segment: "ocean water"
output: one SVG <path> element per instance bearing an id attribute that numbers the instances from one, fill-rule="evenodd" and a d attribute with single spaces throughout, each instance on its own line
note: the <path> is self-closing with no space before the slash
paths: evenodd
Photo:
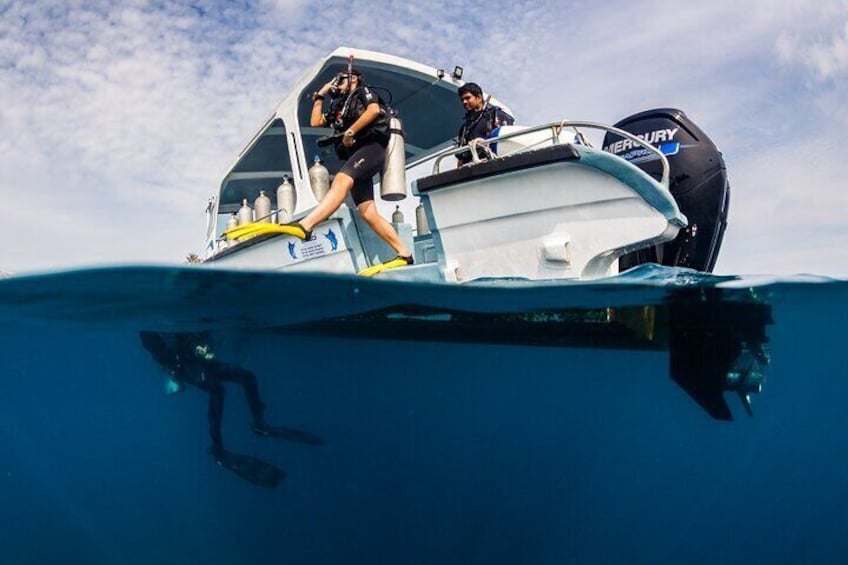
<path id="1" fill-rule="evenodd" d="M 351 278 L 210 271 L 203 268 L 119 267 L 0 278 L 0 563 L 175 564 L 290 563 L 843 563 L 848 555 L 848 371 L 845 360 L 848 286 L 842 281 L 811 277 L 780 279 L 711 276 L 647 266 L 609 280 L 573 285 L 482 284 L 457 287 L 403 284 Z M 251 416 L 240 384 L 227 382 L 222 434 L 227 448 L 281 468 L 286 477 L 274 488 L 257 486 L 220 465 L 209 455 L 208 394 L 191 384 L 176 394 L 164 394 L 166 371 L 142 345 L 139 332 L 202 341 L 217 362 L 255 374 L 268 421 L 321 437 L 321 445 L 256 436 L 250 429 Z M 762 390 L 750 394 L 751 417 L 733 389 L 719 394 L 733 419 L 714 418 L 673 377 L 667 336 L 682 329 L 693 343 L 676 370 L 703 378 L 724 354 L 713 347 L 764 347 Z"/>

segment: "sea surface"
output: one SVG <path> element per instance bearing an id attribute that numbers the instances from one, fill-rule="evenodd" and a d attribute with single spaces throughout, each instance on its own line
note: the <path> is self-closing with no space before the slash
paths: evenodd
<path id="1" fill-rule="evenodd" d="M 809 276 L 786 278 L 713 276 L 649 265 L 593 284 L 478 283 L 464 286 L 416 285 L 358 278 L 220 271 L 196 267 L 139 266 L 68 271 L 0 278 L 0 563 L 172 564 L 313 563 L 515 564 L 558 563 L 844 563 L 848 557 L 848 282 Z M 322 442 L 289 441 L 252 434 L 250 413 L 240 384 L 227 382 L 222 434 L 227 449 L 260 459 L 286 473 L 277 486 L 259 486 L 218 464 L 209 453 L 208 394 L 190 383 L 180 392 L 165 394 L 169 371 L 141 343 L 143 332 L 172 340 L 180 336 L 201 346 L 197 356 L 255 375 L 269 423 L 303 431 Z M 712 416 L 672 375 L 711 381 L 728 348 L 740 354 L 747 377 L 765 381 L 748 389 L 751 416 L 728 378 L 728 391 L 712 395 L 712 406 L 724 404 L 731 419 Z M 674 333 L 683 331 L 692 346 L 670 362 Z M 630 321 L 614 329 L 609 320 Z"/>

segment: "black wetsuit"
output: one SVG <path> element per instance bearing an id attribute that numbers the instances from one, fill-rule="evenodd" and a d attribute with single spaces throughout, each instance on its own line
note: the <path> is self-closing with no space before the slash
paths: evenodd
<path id="1" fill-rule="evenodd" d="M 292 441 L 314 446 L 324 445 L 322 437 L 300 429 L 267 425 L 264 416 L 264 404 L 260 398 L 256 375 L 244 369 L 215 360 L 207 344 L 207 336 L 202 333 L 176 334 L 161 334 L 141 331 L 140 336 L 143 345 L 159 365 L 170 373 L 172 379 L 181 384 L 188 384 L 209 393 L 208 418 L 212 446 L 209 451 L 219 465 L 231 471 L 243 479 L 262 487 L 274 488 L 286 477 L 285 472 L 273 464 L 258 458 L 230 451 L 225 449 L 221 429 L 224 405 L 225 382 L 235 383 L 242 386 L 252 417 L 252 431 L 257 435 Z"/>
<path id="2" fill-rule="evenodd" d="M 142 332 L 140 336 L 144 347 L 149 351 L 157 363 L 171 372 L 172 377 L 179 382 L 190 385 L 209 393 L 208 418 L 213 451 L 223 449 L 222 426 L 225 389 L 222 383 L 231 382 L 242 386 L 253 420 L 253 426 L 265 426 L 263 411 L 265 406 L 261 401 L 256 378 L 254 374 L 242 368 L 207 358 L 196 351 L 196 347 L 204 342 L 201 336 L 194 334 L 176 334 L 173 345 L 169 345 L 160 334 L 149 332 Z"/>
<path id="3" fill-rule="evenodd" d="M 459 146 L 468 145 L 473 139 L 480 138 L 485 139 L 491 137 L 494 130 L 503 125 L 510 125 L 514 124 L 514 118 L 498 106 L 486 103 L 482 110 L 474 110 L 466 112 L 463 122 L 458 132 L 457 141 Z M 457 154 L 457 158 L 462 165 L 473 161 L 469 151 Z M 479 150 L 477 156 L 484 157 L 485 153 Z"/>
<path id="4" fill-rule="evenodd" d="M 336 142 L 335 149 L 339 158 L 345 161 L 339 171 L 353 178 L 354 184 L 352 195 L 355 205 L 374 199 L 373 177 L 382 170 L 385 160 L 389 134 L 389 125 L 390 115 L 375 92 L 367 86 L 357 87 L 349 96 L 342 96 L 332 101 L 329 110 L 324 116 L 326 123 L 331 124 L 337 133 L 342 133 L 351 127 L 364 112 L 370 103 L 380 103 L 381 112 L 374 121 L 356 135 L 354 145 L 346 148 L 340 139 Z"/>

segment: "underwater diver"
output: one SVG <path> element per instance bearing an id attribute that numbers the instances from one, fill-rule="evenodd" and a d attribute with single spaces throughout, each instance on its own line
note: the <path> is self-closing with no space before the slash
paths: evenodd
<path id="1" fill-rule="evenodd" d="M 166 387 L 166 392 L 177 392 L 189 384 L 209 394 L 208 416 L 209 430 L 212 442 L 209 452 L 218 464 L 232 471 L 242 478 L 260 486 L 274 488 L 285 476 L 285 472 L 269 463 L 253 457 L 232 452 L 223 447 L 222 424 L 224 406 L 225 382 L 241 385 L 252 416 L 251 430 L 257 435 L 282 439 L 316 446 L 324 443 L 323 439 L 311 433 L 291 428 L 269 426 L 264 417 L 265 404 L 261 401 L 256 377 L 253 373 L 242 368 L 217 361 L 202 334 L 175 334 L 167 341 L 162 334 L 150 332 L 140 332 L 140 338 L 144 347 L 158 364 L 170 374 Z"/>

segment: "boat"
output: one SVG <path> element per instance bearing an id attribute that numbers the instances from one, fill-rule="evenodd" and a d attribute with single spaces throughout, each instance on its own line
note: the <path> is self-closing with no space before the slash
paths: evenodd
<path id="1" fill-rule="evenodd" d="M 395 204 L 404 217 L 425 217 L 426 229 L 395 221 L 399 234 L 414 251 L 415 265 L 381 272 L 379 277 L 415 281 L 458 283 L 490 278 L 512 278 L 528 280 L 588 280 L 608 276 L 651 259 L 662 264 L 710 271 L 715 262 L 726 222 L 729 189 L 723 160 L 712 142 L 682 111 L 667 109 L 642 112 L 613 125 L 565 120 L 533 126 L 503 126 L 492 139 L 477 140 L 471 164 L 457 168 L 455 156 L 468 148 L 456 148 L 454 139 L 463 114 L 455 93 L 463 83 L 458 75 L 386 54 L 341 47 L 322 60 L 297 81 L 290 92 L 242 150 L 224 176 L 217 195 L 209 200 L 205 263 L 228 268 L 356 274 L 391 257 L 391 250 L 345 205 L 315 230 L 314 240 L 307 241 L 271 230 L 247 231 L 248 237 L 226 238 L 228 225 L 245 205 L 250 209 L 262 192 L 270 200 L 272 215 L 256 219 L 258 224 L 277 218 L 298 219 L 317 204 L 320 192 L 310 184 L 309 167 L 315 156 L 321 159 L 331 176 L 341 165 L 329 147 L 318 147 L 317 140 L 332 133 L 331 129 L 308 127 L 312 93 L 345 68 L 352 57 L 369 82 L 385 92 L 403 122 L 406 176 L 412 197 Z M 294 209 L 278 215 L 277 190 L 287 179 L 294 188 Z M 603 148 L 591 147 L 583 133 L 589 129 L 605 133 Z"/>
<path id="2" fill-rule="evenodd" d="M 661 108 L 639 112 L 612 125 L 565 119 L 538 125 L 501 126 L 490 139 L 477 139 L 468 147 L 457 147 L 454 139 L 463 114 L 457 95 L 463 76 L 459 66 L 452 73 L 391 55 L 342 46 L 307 70 L 234 160 L 209 202 L 204 267 L 350 276 L 365 272 L 382 281 L 457 285 L 568 285 L 608 277 L 647 263 L 712 272 L 720 248 L 729 209 L 729 185 L 723 157 L 708 136 L 679 109 Z M 671 377 L 715 419 L 732 419 L 722 393 L 734 390 L 750 414 L 750 394 L 760 391 L 770 311 L 765 303 L 715 290 L 639 307 L 611 305 L 599 308 L 468 313 L 456 308 L 426 308 L 411 302 L 353 315 L 347 312 L 286 326 L 285 331 L 345 335 L 353 325 L 358 336 L 506 343 L 521 339 L 534 345 L 669 348 Z M 313 230 L 312 238 L 305 241 L 281 230 L 280 224 L 303 217 L 318 204 L 323 192 L 312 172 L 324 168 L 331 177 L 342 165 L 329 148 L 318 143 L 334 132 L 308 126 L 313 93 L 353 62 L 403 121 L 402 189 L 387 192 L 395 229 L 414 254 L 414 265 L 379 270 L 395 253 L 346 204 Z M 458 168 L 456 155 L 470 151 L 471 162 Z M 592 145 L 591 134 L 604 138 L 599 148 Z M 415 228 L 404 220 L 415 216 Z M 504 103 L 490 100 L 513 113 Z"/>

